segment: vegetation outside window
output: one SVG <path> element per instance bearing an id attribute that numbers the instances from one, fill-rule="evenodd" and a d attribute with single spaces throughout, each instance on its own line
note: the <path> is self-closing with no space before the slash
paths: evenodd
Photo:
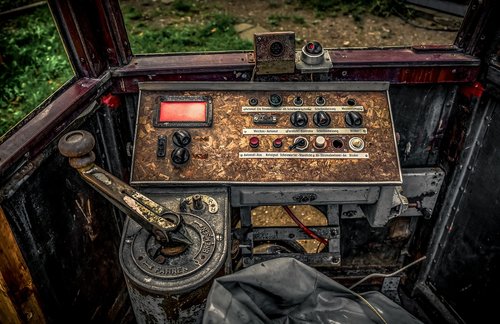
<path id="1" fill-rule="evenodd" d="M 22 9 L 24 5 L 29 5 L 31 1 L 0 1 L 0 82 L 2 89 L 0 96 L 0 137 L 5 133 L 59 88 L 74 75 L 70 64 L 68 60 L 47 4 L 42 2 L 34 8 L 28 9 Z M 13 8 L 22 10 L 12 12 Z"/>
<path id="2" fill-rule="evenodd" d="M 290 30 L 296 33 L 297 46 L 303 46 L 307 40 L 320 40 L 325 47 L 331 48 L 346 47 L 402 46 L 432 44 L 452 44 L 463 17 L 410 4 L 420 1 L 388 0 L 274 0 L 270 1 L 258 0 L 251 1 L 229 0 L 122 0 L 121 5 L 134 53 L 154 53 L 235 50 L 251 50 L 254 32 Z M 465 10 L 467 0 L 447 0 Z"/>

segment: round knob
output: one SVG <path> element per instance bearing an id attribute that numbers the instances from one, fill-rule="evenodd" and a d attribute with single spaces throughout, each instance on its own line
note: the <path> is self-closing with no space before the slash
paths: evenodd
<path id="1" fill-rule="evenodd" d="M 184 164 L 188 162 L 190 158 L 190 154 L 188 149 L 184 148 L 175 148 L 172 152 L 171 157 L 174 164 L 178 164 L 179 165 Z"/>
<path id="2" fill-rule="evenodd" d="M 58 148 L 61 154 L 66 157 L 72 158 L 85 156 L 91 152 L 95 144 L 95 140 L 91 133 L 83 130 L 76 130 L 66 134 L 59 140 L 58 144 Z"/>
<path id="3" fill-rule="evenodd" d="M 345 113 L 345 123 L 350 127 L 358 127 L 362 125 L 363 119 L 361 114 L 357 112 L 352 111 Z"/>
<path id="4" fill-rule="evenodd" d="M 331 118 L 328 113 L 323 111 L 319 111 L 314 114 L 313 117 L 314 124 L 318 126 L 319 127 L 325 127 L 331 124 Z"/>
<path id="5" fill-rule="evenodd" d="M 176 146 L 183 147 L 184 147 L 190 144 L 191 140 L 191 136 L 189 132 L 184 130 L 178 130 L 174 132 L 173 137 L 173 142 Z"/>
<path id="6" fill-rule="evenodd" d="M 269 101 L 269 104 L 274 107 L 281 106 L 283 101 L 281 96 L 277 94 L 271 94 L 268 101 Z"/>
<path id="7" fill-rule="evenodd" d="M 290 117 L 290 121 L 294 127 L 302 127 L 306 126 L 308 122 L 308 118 L 306 114 L 303 112 L 298 111 L 293 113 L 292 114 Z"/>

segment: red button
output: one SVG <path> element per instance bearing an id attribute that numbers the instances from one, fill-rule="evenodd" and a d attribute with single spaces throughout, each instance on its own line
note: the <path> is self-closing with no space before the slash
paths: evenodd
<path id="1" fill-rule="evenodd" d="M 278 138 L 273 141 L 273 146 L 276 148 L 281 148 L 283 144 L 282 139 L 280 138 Z"/>
<path id="2" fill-rule="evenodd" d="M 258 137 L 251 137 L 249 141 L 249 143 L 250 147 L 255 148 L 259 146 L 259 141 Z"/>

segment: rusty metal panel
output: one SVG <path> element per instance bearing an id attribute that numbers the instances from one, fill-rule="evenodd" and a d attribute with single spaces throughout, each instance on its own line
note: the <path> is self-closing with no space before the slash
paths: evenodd
<path id="1" fill-rule="evenodd" d="M 258 33 L 254 35 L 255 72 L 257 75 L 270 74 L 295 73 L 295 32 L 274 32 L 272 33 Z"/>
<path id="2" fill-rule="evenodd" d="M 242 106 L 248 106 L 249 98 L 255 98 L 264 105 L 275 91 L 265 90 L 252 90 L 252 84 L 245 90 L 239 90 L 242 84 L 220 84 L 221 89 L 233 87 L 229 90 L 215 90 L 167 91 L 173 85 L 163 84 L 165 90 L 141 90 L 133 166 L 132 183 L 138 184 L 149 182 L 178 183 L 210 182 L 239 183 L 269 183 L 286 181 L 288 183 L 401 183 L 401 178 L 388 99 L 385 91 L 360 91 L 356 84 L 350 84 L 352 90 L 336 91 L 319 90 L 318 85 L 310 87 L 306 84 L 294 85 L 281 84 L 282 88 L 278 91 L 284 100 L 283 106 L 293 106 L 292 102 L 295 96 L 300 96 L 304 102 L 304 106 L 313 105 L 317 96 L 323 96 L 330 105 L 344 106 L 349 98 L 355 99 L 357 107 L 363 107 L 363 126 L 367 134 L 357 135 L 326 135 L 329 145 L 321 152 L 313 148 L 314 135 L 304 135 L 311 143 L 310 147 L 302 153 L 331 154 L 347 154 L 341 158 L 321 158 L 317 156 L 312 158 L 243 158 L 241 154 L 248 152 L 291 152 L 287 149 L 296 135 L 281 135 L 284 147 L 275 150 L 272 143 L 277 135 L 260 135 L 260 149 L 249 148 L 249 135 L 244 135 L 244 129 L 251 130 L 255 128 L 252 113 L 242 113 Z M 168 159 L 158 158 L 156 152 L 159 135 L 167 137 L 168 157 L 173 149 L 171 138 L 176 128 L 163 128 L 155 127 L 153 122 L 161 96 L 210 96 L 213 103 L 213 125 L 208 128 L 187 128 L 193 139 L 190 148 L 192 158 L 189 164 L 178 168 Z M 290 129 L 290 112 L 278 113 L 277 122 L 272 129 Z M 348 142 L 357 136 L 362 137 L 366 144 L 362 152 L 356 153 L 349 148 Z M 331 127 L 345 127 L 344 111 L 330 113 L 332 120 Z M 334 148 L 331 143 L 334 138 L 344 142 L 341 148 Z M 262 89 L 272 89 L 273 83 L 261 84 Z M 308 111 L 308 117 L 312 126 L 313 113 Z"/>
<path id="3" fill-rule="evenodd" d="M 438 50 L 434 48 L 421 49 L 399 48 L 388 48 L 386 49 L 330 49 L 329 53 L 333 62 L 333 68 L 328 75 L 328 80 L 343 81 L 386 81 L 396 84 L 456 83 L 475 82 L 479 73 L 480 60 L 471 56 L 459 53 L 456 49 Z M 113 79 L 113 91 L 117 93 L 133 93 L 138 92 L 138 82 L 150 81 L 250 81 L 255 65 L 248 52 L 209 53 L 184 55 L 179 54 L 161 55 L 143 55 L 134 57 L 130 64 L 111 71 Z M 310 76 L 304 76 L 299 73 L 268 76 L 256 76 L 255 81 L 310 81 Z"/>

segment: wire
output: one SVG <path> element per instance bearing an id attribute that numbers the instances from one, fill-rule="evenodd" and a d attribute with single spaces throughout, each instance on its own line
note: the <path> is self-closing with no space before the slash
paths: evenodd
<path id="1" fill-rule="evenodd" d="M 317 249 L 316 250 L 316 254 L 320 252 L 319 251 L 323 249 L 325 246 L 324 244 L 320 243 L 319 242 Z"/>
<path id="2" fill-rule="evenodd" d="M 424 256 L 412 262 L 398 270 L 392 273 L 388 274 L 383 274 L 377 273 L 371 274 L 365 277 L 348 288 L 352 289 L 371 278 L 376 277 L 385 277 L 383 278 L 395 276 L 400 273 L 414 265 L 419 263 L 427 258 L 428 257 Z"/>
<path id="3" fill-rule="evenodd" d="M 384 324 L 388 324 L 387 322 L 376 308 L 363 297 L 359 294 L 355 292 L 351 291 L 351 293 L 355 296 L 359 298 L 365 303 L 366 303 L 369 308 L 381 319 Z"/>
<path id="4" fill-rule="evenodd" d="M 282 207 L 293 221 L 309 236 L 314 239 L 325 245 L 328 245 L 328 241 L 325 239 L 321 237 L 316 234 L 301 222 L 295 215 L 288 206 L 282 206 Z"/>

